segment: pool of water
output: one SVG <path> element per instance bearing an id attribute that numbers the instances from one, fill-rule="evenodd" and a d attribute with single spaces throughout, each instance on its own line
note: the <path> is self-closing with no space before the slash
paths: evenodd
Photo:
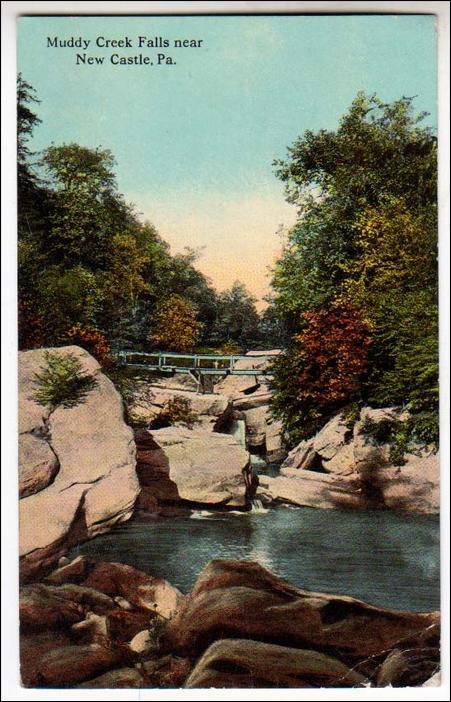
<path id="1" fill-rule="evenodd" d="M 245 513 L 199 512 L 155 520 L 138 515 L 130 521 L 108 533 L 78 546 L 69 555 L 86 554 L 100 559 L 123 562 L 154 575 L 162 576 L 185 593 L 189 591 L 203 566 L 213 558 L 253 559 L 301 588 L 354 596 L 371 603 L 402 610 L 427 611 L 439 608 L 439 524 L 438 517 L 386 511 L 352 511 L 282 507 Z"/>

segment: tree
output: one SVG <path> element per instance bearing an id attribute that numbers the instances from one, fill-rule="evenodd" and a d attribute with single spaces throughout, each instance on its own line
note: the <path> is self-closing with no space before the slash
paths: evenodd
<path id="1" fill-rule="evenodd" d="M 159 302 L 153 315 L 151 332 L 149 338 L 153 346 L 169 351 L 189 352 L 193 349 L 199 337 L 201 329 L 201 324 L 197 321 L 195 310 L 192 304 L 179 295 L 172 294 L 168 299 Z"/>
<path id="2" fill-rule="evenodd" d="M 437 316 L 437 270 L 436 139 L 432 129 L 419 125 L 426 114 L 414 115 L 411 98 L 405 97 L 386 105 L 376 97 L 359 94 L 335 131 L 305 132 L 289 150 L 289 158 L 276 164 L 278 176 L 286 183 L 288 200 L 298 207 L 298 221 L 289 234 L 287 245 L 273 271 L 274 307 L 293 337 L 286 356 L 295 358 L 299 343 L 309 346 L 304 330 L 307 321 L 311 326 L 322 309 L 347 310 L 351 305 L 371 334 L 371 344 L 368 349 L 367 372 L 359 376 L 360 399 L 377 404 L 396 404 L 418 415 L 418 436 L 425 438 L 430 427 L 429 439 L 435 441 L 438 406 L 437 348 L 434 339 Z M 286 413 L 298 411 L 299 403 L 304 400 L 301 389 L 294 395 L 285 382 L 280 363 L 275 371 L 279 395 L 275 404 L 280 412 L 285 398 L 288 405 Z M 316 402 L 320 405 L 321 383 L 325 396 L 327 379 L 319 374 Z M 428 402 L 419 402 L 414 376 L 421 377 L 421 394 Z M 425 371 L 419 375 L 418 358 L 422 358 Z M 300 378 L 306 370 L 293 363 Z"/>
<path id="3" fill-rule="evenodd" d="M 235 281 L 231 288 L 221 293 L 218 297 L 216 321 L 212 331 L 212 338 L 218 343 L 229 341 L 233 341 L 245 348 L 259 337 L 259 316 L 255 306 L 256 300 L 247 290 L 244 284 L 239 281 Z"/>
<path id="4" fill-rule="evenodd" d="M 47 239 L 48 254 L 53 263 L 69 265 L 79 264 L 93 271 L 105 269 L 113 235 L 120 232 L 124 233 L 135 223 L 131 209 L 124 202 L 121 195 L 117 192 L 115 175 L 113 171 L 114 159 L 109 150 L 93 149 L 73 144 L 58 146 L 52 146 L 45 150 L 42 161 L 48 175 L 52 188 L 53 210 L 50 229 Z"/>
<path id="5" fill-rule="evenodd" d="M 368 351 L 370 344 L 369 326 L 358 311 L 350 305 L 335 303 L 303 314 L 304 328 L 294 339 L 294 343 L 287 354 L 281 356 L 276 362 L 276 375 L 274 383 L 276 390 L 276 399 L 273 406 L 276 413 L 286 421 L 288 432 L 292 440 L 305 438 L 318 428 L 333 411 L 349 402 L 359 400 L 361 383 L 368 366 Z M 285 401 L 289 392 L 289 403 Z"/>
<path id="6" fill-rule="evenodd" d="M 17 155 L 18 189 L 19 200 L 23 203 L 24 199 L 33 194 L 38 184 L 38 179 L 30 164 L 30 158 L 33 154 L 28 145 L 34 129 L 41 121 L 37 115 L 29 106 L 34 103 L 38 105 L 39 101 L 35 94 L 33 87 L 24 80 L 20 72 L 17 81 Z"/>

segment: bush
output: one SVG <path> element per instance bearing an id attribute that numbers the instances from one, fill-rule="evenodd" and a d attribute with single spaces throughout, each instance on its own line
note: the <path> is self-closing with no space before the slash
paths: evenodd
<path id="1" fill-rule="evenodd" d="M 93 327 L 89 326 L 84 327 L 80 324 L 76 324 L 68 331 L 67 336 L 73 344 L 78 345 L 86 350 L 91 354 L 103 365 L 109 366 L 112 365 L 113 361 L 110 355 L 110 347 L 104 334 L 99 330 Z"/>
<path id="2" fill-rule="evenodd" d="M 48 365 L 43 368 L 41 373 L 36 373 L 34 382 L 37 388 L 33 399 L 41 405 L 48 407 L 52 411 L 59 406 L 67 408 L 76 406 L 84 401 L 88 393 L 97 386 L 97 381 L 93 376 L 85 372 L 79 359 L 72 354 L 63 354 L 56 352 L 45 352 L 45 359 Z"/>
<path id="3" fill-rule="evenodd" d="M 230 339 L 225 342 L 217 349 L 217 353 L 224 355 L 239 355 L 243 354 L 243 348 L 235 341 Z"/>
<path id="4" fill-rule="evenodd" d="M 158 428 L 166 426 L 177 425 L 185 426 L 190 429 L 193 429 L 194 425 L 200 423 L 198 416 L 193 412 L 191 401 L 187 398 L 180 396 L 175 396 L 164 403 L 162 411 L 152 424 L 152 428 Z"/>
<path id="5" fill-rule="evenodd" d="M 390 448 L 389 457 L 392 464 L 398 466 L 406 464 L 405 453 L 414 451 L 418 446 L 415 447 L 413 439 L 413 428 L 412 419 L 402 420 L 397 417 L 385 418 L 378 422 L 367 418 L 364 422 L 360 430 L 360 434 L 364 435 L 372 444 L 377 445 L 387 444 Z"/>
<path id="6" fill-rule="evenodd" d="M 275 392 L 271 405 L 274 416 L 282 421 L 288 436 L 288 444 L 292 446 L 316 433 L 337 410 L 361 400 L 361 384 L 367 369 L 370 332 L 368 325 L 359 312 L 348 304 L 333 303 L 304 313 L 302 317 L 303 330 L 293 338 L 293 342 L 287 351 L 274 359 L 269 370 L 273 373 L 272 386 Z M 348 419 L 352 424 L 352 416 Z"/>

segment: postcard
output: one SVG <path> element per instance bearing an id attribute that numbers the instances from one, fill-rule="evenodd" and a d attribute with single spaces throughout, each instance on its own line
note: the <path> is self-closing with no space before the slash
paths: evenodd
<path id="1" fill-rule="evenodd" d="M 440 501 L 438 353 L 437 18 L 434 14 L 188 13 L 183 14 L 101 15 L 21 15 L 17 22 L 17 210 L 19 405 L 20 682 L 25 690 L 98 691 L 126 688 L 135 700 L 142 691 L 324 689 L 420 688 L 440 686 Z"/>

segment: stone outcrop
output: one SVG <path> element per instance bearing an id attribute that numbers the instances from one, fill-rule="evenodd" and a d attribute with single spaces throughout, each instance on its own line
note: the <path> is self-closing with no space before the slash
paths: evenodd
<path id="1" fill-rule="evenodd" d="M 101 372 L 99 364 L 84 349 L 74 346 L 55 349 L 41 349 L 19 353 L 19 410 L 20 502 L 20 549 L 22 574 L 26 579 L 42 568 L 49 568 L 68 547 L 82 539 L 94 536 L 131 517 L 139 489 L 135 466 L 135 449 L 132 430 L 124 423 L 122 401 L 112 382 Z M 46 364 L 45 351 L 52 351 L 64 355 L 72 354 L 81 361 L 83 370 L 94 378 L 95 385 L 77 405 L 67 408 L 60 406 L 52 411 L 36 402 L 35 374 L 42 371 Z"/>
<path id="2" fill-rule="evenodd" d="M 171 502 L 186 502 L 214 506 L 240 507 L 245 505 L 245 486 L 242 472 L 249 463 L 249 453 L 239 445 L 232 436 L 201 429 L 191 430 L 179 427 L 170 427 L 157 430 L 139 430 L 134 433 L 138 449 L 138 462 L 137 469 L 142 490 L 138 505 L 145 506 L 153 499 L 160 503 Z"/>
<path id="3" fill-rule="evenodd" d="M 392 418 L 394 410 L 363 408 L 357 422 L 351 428 L 338 413 L 314 437 L 301 443 L 292 450 L 281 467 L 280 475 L 275 478 L 261 476 L 258 496 L 265 502 L 283 502 L 301 506 L 325 508 L 389 508 L 427 513 L 439 513 L 439 460 L 436 454 L 424 450 L 416 454 L 406 454 L 404 466 L 395 466 L 391 463 L 389 446 L 385 444 L 379 445 L 363 434 L 364 423 L 369 419 L 374 422 Z"/>
<path id="4" fill-rule="evenodd" d="M 184 661 L 159 653 L 159 632 L 176 613 L 183 601 L 183 595 L 166 581 L 122 564 L 103 562 L 80 557 L 49 574 L 45 583 L 35 583 L 22 587 L 20 592 L 21 674 L 23 684 L 28 687 L 73 687 L 79 685 L 89 687 L 127 687 L 129 682 L 132 687 L 147 687 L 156 686 L 167 677 L 169 683 L 173 681 L 182 684 L 191 668 Z M 145 656 L 152 658 L 154 674 L 150 674 L 152 666 Z M 148 669 L 143 667 L 143 655 Z M 125 601 L 128 609 L 123 609 Z"/>
<path id="5" fill-rule="evenodd" d="M 161 578 L 157 578 L 127 565 L 113 562 L 98 562 L 80 555 L 69 564 L 54 571 L 45 579 L 47 592 L 52 585 L 60 590 L 51 590 L 54 595 L 57 591 L 61 598 L 66 583 L 75 583 L 89 589 L 100 592 L 111 599 L 111 604 L 123 608 L 123 602 L 127 603 L 127 609 L 147 610 L 160 615 L 166 619 L 172 617 L 179 607 L 183 599 L 183 595 L 165 580 Z"/>
<path id="6" fill-rule="evenodd" d="M 313 650 L 298 649 L 244 639 L 223 639 L 212 644 L 200 658 L 185 684 L 186 688 L 254 688 L 283 687 L 287 688 L 304 687 L 361 687 L 365 681 L 365 677 L 351 670 L 347 666 L 336 659 Z"/>
<path id="7" fill-rule="evenodd" d="M 353 598 L 306 591 L 295 587 L 255 563 L 243 561 L 226 561 L 218 560 L 210 563 L 201 573 L 193 589 L 176 616 L 169 624 L 165 634 L 168 645 L 184 656 L 197 657 L 219 638 L 247 638 L 274 644 L 324 652 L 334 652 L 334 656 L 346 663 L 356 663 L 360 660 L 384 654 L 402 640 L 409 641 L 418 646 L 424 645 L 424 638 L 437 640 L 438 614 L 407 613 L 392 611 L 369 605 Z"/>
<path id="8" fill-rule="evenodd" d="M 220 380 L 215 386 L 215 392 L 220 393 L 228 397 L 232 403 L 233 415 L 234 420 L 242 420 L 245 424 L 246 445 L 253 451 L 264 454 L 267 462 L 278 462 L 284 459 L 287 454 L 283 445 L 281 423 L 272 418 L 269 409 L 269 405 L 272 395 L 268 376 L 271 359 L 279 354 L 280 350 L 272 350 L 264 353 L 270 358 L 263 359 L 258 357 L 261 352 L 253 351 L 246 353 L 247 357 L 236 362 L 235 367 L 240 370 L 249 369 L 254 369 L 262 373 L 254 376 L 238 376 L 230 375 Z"/>
<path id="9" fill-rule="evenodd" d="M 356 599 L 298 589 L 257 564 L 246 561 L 212 561 L 200 574 L 190 596 L 183 596 L 166 582 L 123 564 L 102 562 L 80 557 L 53 571 L 43 582 L 23 587 L 20 594 L 21 636 L 21 678 L 26 687 L 156 688 L 349 687 L 399 685 L 431 685 L 439 664 L 439 618 L 437 613 L 404 613 L 368 605 Z M 165 599 L 158 590 L 159 583 L 175 593 L 175 607 L 166 611 L 152 605 Z"/>
<path id="10" fill-rule="evenodd" d="M 135 401 L 131 411 L 134 422 L 149 424 L 156 422 L 163 413 L 165 408 L 170 401 L 179 398 L 189 402 L 190 409 L 197 419 L 196 424 L 203 428 L 217 431 L 227 425 L 231 415 L 231 401 L 225 395 L 209 393 L 200 394 L 189 389 L 184 390 L 146 384 L 139 381 L 136 385 Z"/>

